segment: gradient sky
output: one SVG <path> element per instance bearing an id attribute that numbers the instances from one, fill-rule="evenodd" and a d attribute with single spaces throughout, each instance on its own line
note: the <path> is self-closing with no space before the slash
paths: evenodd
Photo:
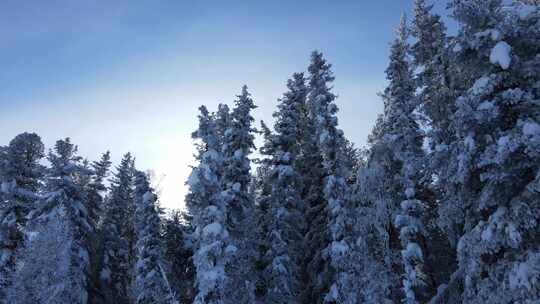
<path id="1" fill-rule="evenodd" d="M 286 79 L 294 72 L 306 70 L 311 50 L 321 50 L 333 65 L 336 77 L 335 91 L 339 96 L 340 124 L 350 139 L 358 145 L 364 144 L 378 113 L 382 112 L 382 102 L 376 94 L 385 87 L 384 70 L 388 62 L 389 45 L 402 12 L 411 14 L 412 0 L 390 0 L 368 1 L 361 0 L 261 1 L 180 1 L 97 0 L 91 1 L 34 1 L 0 0 L 0 144 L 5 145 L 17 134 L 25 131 L 38 133 L 49 148 L 58 138 L 70 137 L 79 147 L 80 154 L 94 160 L 104 151 L 110 150 L 116 163 L 124 152 L 134 152 L 139 169 L 152 169 L 165 177 L 161 184 L 163 206 L 171 208 L 181 208 L 186 190 L 184 183 L 190 171 L 193 149 L 190 135 L 197 125 L 197 107 L 205 103 L 212 111 L 220 101 L 231 104 L 243 84 L 247 84 L 259 108 L 254 113 L 256 119 L 270 121 L 278 98 L 284 92 Z M 444 1 L 437 1 L 437 10 L 443 14 Z"/>

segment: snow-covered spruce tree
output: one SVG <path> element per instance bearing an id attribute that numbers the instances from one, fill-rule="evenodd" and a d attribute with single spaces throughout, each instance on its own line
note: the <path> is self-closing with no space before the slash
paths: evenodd
<path id="1" fill-rule="evenodd" d="M 46 193 L 41 200 L 37 202 L 37 208 L 29 214 L 30 221 L 25 229 L 28 236 L 27 244 L 20 253 L 20 263 L 11 286 L 8 291 L 8 303 L 88 303 L 88 278 L 89 262 L 88 237 L 93 228 L 89 223 L 87 205 L 86 184 L 87 176 L 92 173 L 83 168 L 80 157 L 76 155 L 77 149 L 68 139 L 56 141 L 54 150 L 49 153 L 48 158 L 52 166 L 47 174 Z"/>
<path id="2" fill-rule="evenodd" d="M 272 145 L 268 144 L 273 136 L 272 131 L 262 120 L 259 133 L 262 134 L 264 144 L 260 148 L 258 152 L 262 157 L 252 160 L 257 164 L 255 173 L 250 186 L 252 194 L 255 199 L 255 203 L 256 207 L 255 212 L 257 224 L 258 222 L 255 239 L 256 239 L 255 245 L 257 249 L 257 255 L 255 263 L 255 270 L 257 274 L 257 280 L 255 284 L 255 294 L 258 301 L 263 301 L 266 296 L 268 289 L 267 277 L 265 271 L 271 261 L 265 256 L 269 249 L 269 245 L 266 239 L 270 231 L 271 221 L 270 195 L 271 193 L 270 174 L 272 170 L 271 164 L 272 162 Z"/>
<path id="3" fill-rule="evenodd" d="M 342 131 L 337 127 L 338 123 L 336 115 L 338 109 L 334 102 L 336 97 L 331 91 L 330 85 L 334 79 L 330 66 L 319 52 L 313 52 L 311 58 L 311 63 L 308 69 L 310 75 L 309 82 L 308 104 L 312 118 L 315 122 L 316 134 L 323 161 L 323 166 L 325 175 L 324 186 L 324 198 L 327 204 L 328 219 L 329 243 L 323 252 L 323 256 L 329 265 L 326 271 L 331 271 L 331 281 L 324 295 L 323 303 L 357 303 L 358 291 L 355 287 L 356 280 L 353 260 L 354 252 L 354 211 L 347 196 L 349 190 L 346 181 L 346 171 L 342 150 L 346 142 Z"/>
<path id="4" fill-rule="evenodd" d="M 99 290 L 100 281 L 101 261 L 103 253 L 103 246 L 101 237 L 100 222 L 102 219 L 105 206 L 104 205 L 105 194 L 107 189 L 103 182 L 108 175 L 111 164 L 109 150 L 105 153 L 103 153 L 99 161 L 95 161 L 90 164 L 91 169 L 85 168 L 92 171 L 92 175 L 88 175 L 87 186 L 87 200 L 88 220 L 90 224 L 94 229 L 90 232 L 88 246 L 90 253 L 90 268 L 89 291 L 89 299 L 90 303 L 98 303 L 102 296 Z"/>
<path id="5" fill-rule="evenodd" d="M 394 223 L 400 230 L 400 241 L 403 248 L 401 253 L 404 270 L 403 289 L 405 293 L 405 303 L 411 303 L 424 302 L 429 299 L 433 290 L 431 275 L 425 264 L 426 248 L 425 243 L 426 233 L 423 221 L 426 204 L 418 199 L 417 192 L 421 186 L 420 180 L 423 169 L 423 160 L 424 154 L 422 150 L 423 135 L 414 117 L 416 102 L 414 94 L 415 87 L 411 69 L 407 56 L 409 48 L 407 41 L 408 31 L 405 18 L 403 16 L 396 37 L 391 47 L 390 64 L 386 71 L 389 84 L 383 95 L 385 102 L 383 137 L 383 142 L 391 148 L 393 158 L 397 166 L 399 176 L 396 181 L 396 187 L 402 193 L 398 193 L 397 198 L 401 201 L 399 210 Z"/>
<path id="6" fill-rule="evenodd" d="M 450 91 L 448 108 L 445 113 L 449 112 L 452 114 L 444 118 L 445 114 L 436 119 L 439 123 L 445 119 L 448 123 L 446 136 L 438 138 L 431 136 L 433 151 L 430 155 L 429 163 L 436 176 L 435 184 L 437 188 L 437 192 L 443 194 L 438 205 L 438 226 L 444 230 L 453 248 L 457 247 L 458 240 L 466 230 L 470 230 L 471 224 L 467 222 L 467 211 L 476 199 L 474 194 L 479 186 L 479 176 L 466 174 L 458 178 L 459 167 L 467 168 L 469 160 L 461 156 L 469 154 L 463 152 L 464 146 L 460 146 L 457 132 L 460 127 L 455 120 L 454 113 L 457 109 L 457 96 L 465 93 L 491 64 L 487 61 L 476 55 L 479 46 L 490 42 L 493 37 L 498 39 L 499 34 L 494 28 L 500 18 L 500 14 L 494 14 L 495 9 L 501 4 L 491 1 L 452 1 L 450 4 L 453 10 L 453 16 L 460 24 L 458 35 L 450 41 L 446 55 L 450 66 L 447 72 L 451 74 L 448 78 Z M 484 46 L 482 51 L 484 56 L 490 56 L 484 52 L 490 47 Z M 436 126 L 434 130 L 430 135 L 436 133 Z M 435 114 L 427 112 L 430 117 Z M 440 100 L 444 100 L 444 96 L 440 96 Z"/>
<path id="7" fill-rule="evenodd" d="M 106 209 L 103 221 L 102 232 L 103 245 L 104 249 L 102 264 L 102 269 L 100 273 L 101 286 L 101 290 L 105 298 L 105 303 L 128 303 L 128 290 L 131 280 L 131 270 L 132 266 L 130 255 L 130 246 L 129 239 L 133 230 L 133 213 L 134 209 L 133 192 L 133 159 L 130 153 L 126 153 L 122 159 L 120 165 L 116 168 L 116 172 L 111 180 L 110 192 L 110 196 L 107 201 Z"/>
<path id="8" fill-rule="evenodd" d="M 372 220 L 360 220 L 358 226 L 361 237 L 359 241 L 362 253 L 361 266 L 370 273 L 380 270 L 382 274 L 380 286 L 371 282 L 362 283 L 369 290 L 373 290 L 376 297 L 371 298 L 368 294 L 362 293 L 363 298 L 372 303 L 379 301 L 400 301 L 413 302 L 417 300 L 424 301 L 428 298 L 432 285 L 424 264 L 424 228 L 422 224 L 424 204 L 415 196 L 421 186 L 418 182 L 422 172 L 422 134 L 414 117 L 415 101 L 414 95 L 415 85 L 407 54 L 408 50 L 406 22 L 403 18 L 396 37 L 391 47 L 390 64 L 386 71 L 389 84 L 382 95 L 384 102 L 384 113 L 378 119 L 369 140 L 370 148 L 367 163 L 361 171 L 355 196 L 362 218 L 371 215 Z M 401 285 L 396 274 L 405 273 Z M 404 293 L 399 290 L 400 285 Z"/>
<path id="9" fill-rule="evenodd" d="M 305 216 L 307 227 L 304 239 L 305 256 L 302 268 L 302 281 L 304 284 L 301 300 L 302 303 L 320 303 L 328 289 L 331 279 L 331 273 L 328 269 L 328 264 L 323 257 L 323 250 L 328 246 L 329 238 L 329 234 L 327 228 L 328 217 L 326 205 L 323 192 L 324 186 L 324 171 L 321 153 L 318 143 L 317 133 L 316 118 L 312 113 L 308 105 L 307 101 L 302 105 L 299 99 L 299 106 L 301 106 L 301 115 L 299 118 L 299 122 L 301 133 L 300 146 L 300 150 L 297 156 L 296 166 L 302 179 L 301 194 L 301 198 L 306 207 Z"/>
<path id="10" fill-rule="evenodd" d="M 193 303 L 195 294 L 195 268 L 193 264 L 193 239 L 190 237 L 193 233 L 191 225 L 192 221 L 192 215 L 183 211 L 177 210 L 173 210 L 162 219 L 163 223 L 163 229 L 164 259 L 167 263 L 168 271 L 167 271 L 170 284 L 181 303 Z"/>
<path id="11" fill-rule="evenodd" d="M 358 237 L 357 242 L 357 258 L 356 263 L 361 275 L 358 281 L 359 302 L 372 304 L 381 303 L 387 304 L 400 302 L 399 283 L 399 269 L 395 266 L 400 263 L 397 255 L 395 241 L 389 242 L 397 237 L 393 234 L 392 217 L 390 207 L 392 203 L 388 194 L 393 177 L 381 161 L 387 159 L 388 153 L 382 145 L 373 145 L 369 151 L 368 159 L 359 169 L 357 181 L 354 187 L 352 199 L 357 204 L 357 220 L 356 229 Z"/>
<path id="12" fill-rule="evenodd" d="M 227 254 L 231 255 L 225 266 L 225 270 L 227 278 L 225 282 L 225 303 L 254 303 L 256 275 L 254 271 L 256 256 L 255 236 L 254 232 L 256 226 L 254 212 L 254 199 L 249 190 L 251 179 L 250 169 L 251 165 L 249 157 L 254 147 L 254 129 L 252 125 L 254 120 L 251 114 L 251 110 L 256 108 L 246 86 L 243 86 L 242 91 L 235 101 L 235 106 L 231 114 L 231 124 L 224 133 L 224 143 L 222 149 L 225 165 L 222 180 L 222 190 L 221 197 L 224 201 L 226 207 L 225 220 L 225 227 L 229 234 L 231 244 L 226 247 Z"/>
<path id="13" fill-rule="evenodd" d="M 225 285 L 226 275 L 225 271 L 226 264 L 229 259 L 229 251 L 230 239 L 226 224 L 227 208 L 221 194 L 221 181 L 224 166 L 220 140 L 216 122 L 205 107 L 200 106 L 199 127 L 191 136 L 195 139 L 199 139 L 197 160 L 199 161 L 198 166 L 194 167 L 188 181 L 190 191 L 186 198 L 186 203 L 189 211 L 192 216 L 193 236 L 193 262 L 196 271 L 195 280 L 196 293 L 194 303 L 210 303 L 214 304 L 227 303 Z"/>
<path id="14" fill-rule="evenodd" d="M 135 176 L 135 200 L 136 206 L 135 221 L 136 219 L 135 228 L 137 236 L 137 245 L 136 278 L 134 284 L 135 303 L 140 304 L 178 303 L 175 298 L 165 273 L 164 269 L 161 265 L 163 256 L 162 245 L 160 238 L 160 219 L 155 205 L 157 198 L 149 184 L 148 179 L 145 173 L 138 171 Z"/>
<path id="15" fill-rule="evenodd" d="M 110 159 L 110 152 L 108 151 L 103 153 L 99 161 L 95 161 L 90 165 L 93 172 L 92 179 L 89 184 L 90 191 L 89 192 L 90 198 L 89 196 L 90 209 L 92 209 L 90 216 L 94 225 L 97 226 L 98 223 L 103 215 L 104 209 L 105 209 L 104 202 L 104 194 L 106 193 L 107 189 L 104 183 L 109 173 L 110 168 L 112 163 Z"/>
<path id="16" fill-rule="evenodd" d="M 456 51 L 462 60 L 458 63 L 470 78 L 463 81 L 471 87 L 457 99 L 457 110 L 453 116 L 456 139 L 452 144 L 456 165 L 451 167 L 456 186 L 447 193 L 457 214 L 462 214 L 463 220 L 453 219 L 462 226 L 463 235 L 458 242 L 458 255 L 459 267 L 464 279 L 461 303 L 531 303 L 540 300 L 538 235 L 540 175 L 538 169 L 540 135 L 539 96 L 540 79 L 537 72 L 540 62 L 539 7 L 514 3 L 505 7 L 497 0 L 483 1 L 452 1 L 453 16 L 460 22 L 460 29 L 457 39 L 459 47 Z M 475 62 L 474 68 L 467 65 Z"/>
<path id="17" fill-rule="evenodd" d="M 263 278 L 265 282 L 266 292 L 263 303 L 300 303 L 301 273 L 302 262 L 304 251 L 302 247 L 305 228 L 305 221 L 303 215 L 305 211 L 305 207 L 301 197 L 301 177 L 296 166 L 297 158 L 300 150 L 301 130 L 300 122 L 306 98 L 307 90 L 303 74 L 297 72 L 287 83 L 288 90 L 279 101 L 278 109 L 273 116 L 277 119 L 274 126 L 275 134 L 270 134 L 267 130 L 265 145 L 261 150 L 270 156 L 268 161 L 269 169 L 268 175 L 264 182 L 268 184 L 269 190 L 266 202 L 268 209 L 263 220 L 267 225 L 264 240 L 266 251 L 262 254 L 266 266 L 263 270 Z"/>
<path id="18" fill-rule="evenodd" d="M 435 286 L 448 283 L 451 276 L 457 266 L 455 252 L 457 241 L 456 232 L 451 230 L 447 225 L 441 224 L 446 221 L 447 215 L 444 208 L 439 208 L 439 202 L 444 199 L 445 188 L 453 178 L 446 169 L 449 164 L 451 152 L 448 145 L 456 138 L 452 126 L 452 115 L 455 110 L 455 99 L 458 93 L 459 74 L 457 70 L 457 65 L 451 63 L 454 59 L 455 54 L 447 37 L 445 27 L 440 17 L 432 12 L 434 6 L 428 4 L 423 0 L 416 0 L 414 10 L 415 15 L 411 27 L 411 34 L 417 40 L 411 47 L 416 73 L 416 80 L 418 104 L 418 109 L 427 121 L 426 138 L 429 153 L 425 157 L 424 179 L 431 196 L 424 195 L 426 205 L 425 213 L 427 221 L 425 227 L 429 236 L 429 252 L 424 253 L 425 262 L 429 265 L 438 265 L 435 267 L 431 266 Z"/>
<path id="19" fill-rule="evenodd" d="M 39 162 L 44 156 L 44 147 L 39 136 L 33 133 L 23 133 L 16 136 L 7 147 L 0 147 L 0 182 L 1 186 L 0 197 L 0 299 L 5 299 L 4 292 L 8 285 L 16 263 L 16 252 L 24 243 L 23 229 L 26 225 L 26 216 L 33 207 L 33 203 L 38 199 L 38 193 L 44 172 L 44 167 Z"/>

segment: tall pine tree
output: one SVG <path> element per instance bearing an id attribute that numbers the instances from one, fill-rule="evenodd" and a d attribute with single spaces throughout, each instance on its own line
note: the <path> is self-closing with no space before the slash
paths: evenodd
<path id="1" fill-rule="evenodd" d="M 232 245 L 228 246 L 232 256 L 225 268 L 227 274 L 226 289 L 227 294 L 225 303 L 253 303 L 255 295 L 255 285 L 256 277 L 254 271 L 256 255 L 255 243 L 252 232 L 255 226 L 254 218 L 254 199 L 249 190 L 251 179 L 250 169 L 251 163 L 249 157 L 254 147 L 254 129 L 252 125 L 254 120 L 250 113 L 256 107 L 245 85 L 235 101 L 235 106 L 231 114 L 231 123 L 224 133 L 224 140 L 222 149 L 225 165 L 222 183 L 222 197 L 225 201 L 226 207 L 226 228 L 230 235 Z"/>
<path id="2" fill-rule="evenodd" d="M 328 265 L 327 270 L 331 272 L 331 280 L 324 296 L 324 303 L 357 303 L 357 293 L 354 267 L 351 263 L 354 258 L 354 210 L 348 197 L 349 189 L 346 180 L 347 174 L 343 149 L 346 143 L 342 130 L 338 129 L 338 122 L 336 114 L 338 109 L 334 102 L 336 97 L 331 91 L 331 83 L 335 80 L 330 65 L 319 52 L 313 52 L 311 58 L 311 63 L 308 69 L 310 75 L 309 82 L 308 104 L 311 116 L 315 123 L 317 143 L 321 152 L 323 169 L 325 177 L 323 191 L 328 219 L 329 242 L 323 252 L 324 257 Z"/>
<path id="3" fill-rule="evenodd" d="M 169 304 L 176 303 L 174 294 L 162 266 L 163 252 L 162 243 L 160 239 L 160 221 L 156 204 L 157 198 L 149 184 L 146 174 L 142 172 L 136 172 L 135 179 L 135 199 L 136 203 L 135 226 L 137 237 L 137 246 L 136 274 L 134 290 L 136 302 L 138 304 L 156 304 L 165 303 Z"/>
<path id="4" fill-rule="evenodd" d="M 8 291 L 8 303 L 88 303 L 89 273 L 89 251 L 88 244 L 89 236 L 94 228 L 90 224 L 87 204 L 86 177 L 92 173 L 84 169 L 81 157 L 77 156 L 77 148 L 68 139 L 56 141 L 54 151 L 49 152 L 48 158 L 52 166 L 47 175 L 47 192 L 38 203 L 38 208 L 28 215 L 32 220 L 27 226 L 28 242 L 20 254 L 21 262 L 15 276 L 14 283 Z"/>
<path id="5" fill-rule="evenodd" d="M 111 180 L 110 193 L 105 212 L 102 229 L 104 249 L 102 265 L 102 269 L 100 274 L 101 284 L 101 289 L 106 299 L 106 303 L 128 303 L 128 288 L 131 283 L 131 272 L 132 262 L 130 241 L 134 239 L 132 234 L 134 230 L 134 218 L 133 213 L 134 209 L 133 180 L 133 159 L 130 153 L 126 153 L 122 159 L 120 164 L 117 168 L 116 172 Z"/>
<path id="6" fill-rule="evenodd" d="M 195 139 L 199 139 L 197 158 L 200 164 L 192 170 L 188 183 L 191 191 L 186 198 L 187 206 L 193 217 L 192 221 L 194 245 L 193 260 L 196 272 L 195 279 L 196 293 L 194 303 L 226 303 L 225 281 L 226 277 L 225 268 L 231 252 L 227 250 L 231 242 L 226 223 L 227 207 L 221 195 L 221 182 L 224 164 L 221 149 L 220 133 L 216 121 L 204 106 L 200 106 L 199 127 L 191 136 Z M 228 109 L 225 113 L 221 107 L 220 116 L 228 115 Z"/>
<path id="7" fill-rule="evenodd" d="M 5 298 L 3 293 L 9 284 L 16 264 L 16 253 L 24 244 L 23 230 L 26 225 L 26 217 L 33 207 L 33 203 L 37 200 L 45 168 L 39 162 L 44 156 L 44 146 L 39 136 L 34 133 L 23 133 L 16 136 L 7 147 L 0 147 L 0 182 L 1 186 L 0 197 L 0 299 Z"/>
<path id="8" fill-rule="evenodd" d="M 287 83 L 288 90 L 279 101 L 278 111 L 273 114 L 276 119 L 274 127 L 276 134 L 271 134 L 267 130 L 264 151 L 270 158 L 268 162 L 269 168 L 268 176 L 263 183 L 268 183 L 269 191 L 266 201 L 268 209 L 263 220 L 267 223 L 267 230 L 263 236 L 266 250 L 263 257 L 266 266 L 263 270 L 266 292 L 263 303 L 300 303 L 301 279 L 301 271 L 303 255 L 303 236 L 305 229 L 305 221 L 304 217 L 305 207 L 301 195 L 302 180 L 298 168 L 298 155 L 300 151 L 301 129 L 301 121 L 306 100 L 307 90 L 303 74 L 297 72 Z"/>
<path id="9" fill-rule="evenodd" d="M 457 246 L 459 266 L 464 278 L 462 303 L 525 303 L 539 300 L 538 270 L 537 265 L 539 253 L 537 245 L 538 225 L 538 193 L 539 178 L 538 167 L 538 146 L 540 131 L 538 111 L 538 73 L 534 72 L 539 65 L 538 23 L 540 18 L 538 6 L 525 7 L 517 2 L 504 8 L 502 1 L 452 0 L 453 15 L 461 25 L 457 38 L 459 65 L 464 72 L 464 85 L 469 86 L 456 101 L 457 109 L 453 116 L 456 139 L 451 146 L 456 162 L 451 168 L 455 178 L 455 185 L 447 193 L 452 209 L 461 219 L 452 214 L 454 222 L 459 224 L 463 233 Z"/>

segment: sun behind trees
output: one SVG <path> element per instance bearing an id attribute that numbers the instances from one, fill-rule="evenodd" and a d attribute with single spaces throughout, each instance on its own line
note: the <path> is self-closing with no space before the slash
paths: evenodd
<path id="1" fill-rule="evenodd" d="M 210 303 L 215 304 L 374 303 L 535 303 L 540 301 L 540 36 L 540 8 L 534 0 L 503 5 L 499 0 L 452 0 L 448 6 L 459 25 L 457 36 L 447 36 L 445 25 L 424 0 L 416 0 L 412 23 L 402 19 L 390 48 L 390 59 L 386 73 L 388 84 L 381 96 L 385 107 L 376 122 L 365 149 L 356 149 L 340 128 L 332 67 L 321 52 L 313 52 L 306 73 L 294 73 L 286 83 L 287 90 L 277 102 L 272 129 L 262 122 L 258 130 L 251 112 L 257 106 L 246 85 L 242 87 L 231 108 L 221 103 L 214 113 L 201 105 L 197 130 L 192 134 L 197 146 L 196 163 L 189 178 L 185 211 L 163 212 L 146 174 L 136 169 L 133 155 L 126 153 L 110 178 L 110 152 L 94 163 L 81 158 L 70 138 L 59 140 L 47 154 L 38 134 L 22 133 L 0 150 L 0 303 Z M 260 159 L 253 158 L 255 135 L 264 136 Z"/>

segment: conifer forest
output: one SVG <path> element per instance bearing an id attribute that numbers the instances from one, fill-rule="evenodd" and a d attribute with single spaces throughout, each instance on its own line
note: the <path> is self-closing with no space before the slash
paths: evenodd
<path id="1" fill-rule="evenodd" d="M 137 168 L 136 155 L 126 153 L 119 164 L 112 164 L 111 153 L 105 150 L 100 159 L 88 160 L 78 154 L 78 145 L 69 138 L 60 139 L 51 147 L 45 147 L 38 133 L 21 133 L 0 147 L 0 303 L 11 304 L 129 304 L 171 303 L 220 304 L 385 304 L 396 303 L 417 304 L 540 303 L 540 2 L 536 0 L 448 0 L 449 16 L 458 26 L 456 34 L 449 34 L 442 16 L 437 15 L 428 0 L 416 0 L 410 17 L 395 21 L 397 28 L 386 70 L 387 86 L 379 95 L 385 111 L 377 118 L 365 147 L 353 143 L 339 126 L 339 99 L 334 88 L 335 77 L 330 59 L 319 51 L 312 52 L 305 71 L 292 72 L 276 104 L 271 126 L 251 116 L 258 103 L 246 85 L 240 87 L 232 107 L 222 103 L 216 108 L 199 107 L 198 126 L 192 133 L 196 162 L 186 183 L 189 189 L 183 209 L 169 211 L 159 205 L 159 192 L 152 187 L 151 176 Z M 254 146 L 255 138 L 262 138 L 263 145 Z"/>

